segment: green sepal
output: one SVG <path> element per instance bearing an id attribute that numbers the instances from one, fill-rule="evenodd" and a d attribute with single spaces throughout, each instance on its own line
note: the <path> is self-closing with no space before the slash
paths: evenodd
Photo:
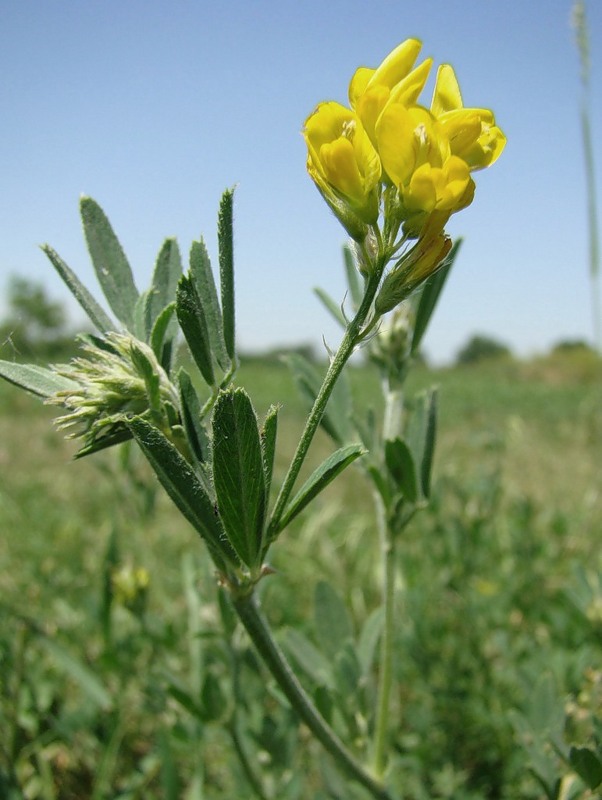
<path id="1" fill-rule="evenodd" d="M 176 312 L 180 326 L 185 337 L 192 356 L 206 382 L 211 386 L 216 386 L 211 349 L 205 316 L 195 287 L 190 275 L 183 275 L 179 281 L 176 296 Z"/>
<path id="2" fill-rule="evenodd" d="M 426 281 L 419 295 L 417 305 L 410 352 L 414 356 L 418 351 L 441 293 L 452 267 L 460 247 L 462 240 L 458 239 L 454 244 L 444 261 L 443 265 Z"/>
<path id="3" fill-rule="evenodd" d="M 83 197 L 80 201 L 80 211 L 89 253 L 99 282 L 111 309 L 128 330 L 135 332 L 134 308 L 138 299 L 138 292 L 135 286 L 131 269 L 121 245 L 101 207 L 91 197 Z"/>
<path id="4" fill-rule="evenodd" d="M 260 432 L 261 445 L 265 478 L 266 493 L 266 497 L 269 497 L 273 473 L 276 443 L 278 415 L 279 406 L 271 406 L 267 414 Z"/>
<path id="5" fill-rule="evenodd" d="M 401 491 L 406 499 L 414 504 L 417 500 L 419 495 L 415 461 L 411 451 L 407 444 L 399 438 L 385 441 L 385 460 L 389 474 L 392 479 L 396 489 Z"/>
<path id="6" fill-rule="evenodd" d="M 99 332 L 104 333 L 114 330 L 116 326 L 92 295 L 54 249 L 45 243 L 41 248 L 52 264 L 67 287 L 85 312 L 92 323 Z"/>
<path id="7" fill-rule="evenodd" d="M 220 271 L 220 282 L 223 322 L 223 334 L 226 351 L 232 362 L 235 362 L 235 307 L 234 284 L 233 239 L 233 198 L 234 190 L 228 190 L 223 193 L 220 204 L 218 222 L 219 267 Z"/>
<path id="8" fill-rule="evenodd" d="M 360 444 L 353 444 L 339 449 L 329 456 L 310 476 L 286 508 L 280 520 L 275 521 L 276 527 L 273 532 L 274 536 L 282 530 L 329 484 L 348 466 L 359 457 L 367 452 Z"/>
<path id="9" fill-rule="evenodd" d="M 39 397 L 45 398 L 51 396 L 60 391 L 66 391 L 77 387 L 77 383 L 50 370 L 41 366 L 30 364 L 22 364 L 0 360 L 0 375 L 11 383 L 20 387 Z"/>
<path id="10" fill-rule="evenodd" d="M 205 318 L 211 350 L 222 370 L 227 371 L 230 366 L 230 360 L 225 347 L 222 314 L 219 304 L 217 292 L 210 261 L 204 240 L 192 242 L 190 254 L 190 270 L 189 274 L 193 282 L 198 295 Z"/>
<path id="11" fill-rule="evenodd" d="M 243 388 L 221 391 L 216 401 L 213 414 L 213 477 L 219 512 L 227 537 L 242 562 L 252 569 L 259 565 L 263 551 L 264 527 L 267 501 L 263 458 L 256 415 L 249 397 Z"/>
<path id="12" fill-rule="evenodd" d="M 335 302 L 325 291 L 318 287 L 315 287 L 313 291 L 333 317 L 343 328 L 347 328 L 347 321 L 340 305 Z"/>
<path id="13" fill-rule="evenodd" d="M 141 417 L 135 417 L 128 421 L 128 426 L 167 493 L 180 511 L 205 541 L 218 568 L 224 570 L 226 562 L 237 566 L 238 559 L 236 554 L 225 537 L 217 512 L 200 480 L 191 466 L 162 432 Z"/>
<path id="14" fill-rule="evenodd" d="M 420 393 L 415 398 L 413 411 L 410 418 L 406 440 L 414 459 L 417 469 L 418 484 L 421 496 L 426 499 L 430 497 L 431 479 L 436 438 L 437 416 L 437 391 L 433 389 L 427 392 Z"/>
<path id="15" fill-rule="evenodd" d="M 199 463 L 208 464 L 210 456 L 210 446 L 209 437 L 201 418 L 201 405 L 191 379 L 187 372 L 182 368 L 178 371 L 177 378 L 179 388 L 182 413 L 182 420 L 187 439 L 194 455 Z"/>

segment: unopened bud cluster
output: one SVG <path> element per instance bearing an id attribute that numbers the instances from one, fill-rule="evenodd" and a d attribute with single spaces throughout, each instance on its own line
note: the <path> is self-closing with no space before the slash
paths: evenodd
<path id="1" fill-rule="evenodd" d="M 82 347 L 83 355 L 72 360 L 69 364 L 53 366 L 55 372 L 73 382 L 73 387 L 59 391 L 47 399 L 47 403 L 64 407 L 69 411 L 56 420 L 58 427 L 73 429 L 69 438 L 83 438 L 85 448 L 96 447 L 125 427 L 127 419 L 138 414 L 150 417 L 156 425 L 166 432 L 178 424 L 178 394 L 151 348 L 146 344 L 125 333 L 111 332 L 102 337 L 84 337 Z"/>

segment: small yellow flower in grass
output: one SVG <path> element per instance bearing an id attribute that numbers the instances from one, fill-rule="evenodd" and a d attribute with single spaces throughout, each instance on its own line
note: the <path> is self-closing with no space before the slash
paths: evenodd
<path id="1" fill-rule="evenodd" d="M 303 131 L 308 150 L 307 166 L 309 173 L 329 203 L 334 199 L 342 200 L 363 223 L 370 224 L 376 223 L 379 211 L 378 186 L 381 174 L 380 160 L 357 115 L 351 110 L 335 102 L 327 102 L 319 105 L 307 120 Z"/>
<path id="2" fill-rule="evenodd" d="M 465 161 L 471 170 L 481 169 L 491 165 L 499 158 L 506 144 L 506 139 L 500 128 L 496 126 L 493 112 L 487 109 L 475 108 L 464 108 L 458 82 L 453 69 L 450 65 L 441 65 L 438 70 L 436 83 L 431 106 L 431 110 L 449 141 L 451 152 Z"/>

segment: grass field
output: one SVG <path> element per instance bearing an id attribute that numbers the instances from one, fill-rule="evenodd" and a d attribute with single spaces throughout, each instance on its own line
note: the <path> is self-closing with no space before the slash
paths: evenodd
<path id="1" fill-rule="evenodd" d="M 71 461 L 75 448 L 51 427 L 52 411 L 13 387 L 1 384 L 0 399 L 0 798 L 226 798 L 260 796 L 244 788 L 244 760 L 232 754 L 250 753 L 266 798 L 364 797 L 344 785 L 294 722 L 284 702 L 269 682 L 220 600 L 201 543 L 173 510 L 134 451 Z M 417 517 L 400 549 L 394 752 L 395 783 L 407 799 L 545 798 L 543 785 L 562 774 L 561 762 L 544 743 L 561 732 L 566 741 L 586 742 L 602 709 L 602 373 L 599 360 L 586 356 L 560 355 L 523 364 L 504 360 L 431 372 L 421 367 L 411 379 L 409 391 L 437 383 L 441 408 L 434 502 Z M 263 604 L 284 645 L 336 725 L 362 750 L 374 689 L 371 677 L 325 674 L 329 643 L 322 641 L 314 605 L 328 583 L 344 601 L 353 633 L 368 648 L 370 615 L 378 600 L 378 559 L 370 491 L 359 470 L 351 470 L 322 494 L 314 512 L 299 519 L 272 553 L 276 574 L 263 582 Z M 260 413 L 281 401 L 278 466 L 282 475 L 303 419 L 303 404 L 284 365 L 250 361 L 238 373 Z M 350 376 L 359 407 L 378 397 L 376 374 L 366 367 L 355 367 Z M 319 436 L 310 463 L 316 463 L 332 445 Z M 349 681 L 346 700 L 334 699 L 342 679 Z M 136 582 L 137 568 L 147 570 L 149 586 Z M 231 673 L 233 653 L 240 665 Z"/>

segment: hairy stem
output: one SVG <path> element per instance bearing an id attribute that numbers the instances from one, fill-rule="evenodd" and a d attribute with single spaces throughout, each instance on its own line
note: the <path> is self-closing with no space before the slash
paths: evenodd
<path id="1" fill-rule="evenodd" d="M 255 595 L 250 595 L 245 597 L 233 597 L 233 605 L 238 615 L 261 657 L 294 709 L 316 738 L 333 758 L 344 772 L 367 789 L 376 800 L 393 800 L 381 782 L 368 773 L 347 748 L 321 715 L 301 685 L 285 657 L 273 637 L 267 621 L 260 610 Z"/>

